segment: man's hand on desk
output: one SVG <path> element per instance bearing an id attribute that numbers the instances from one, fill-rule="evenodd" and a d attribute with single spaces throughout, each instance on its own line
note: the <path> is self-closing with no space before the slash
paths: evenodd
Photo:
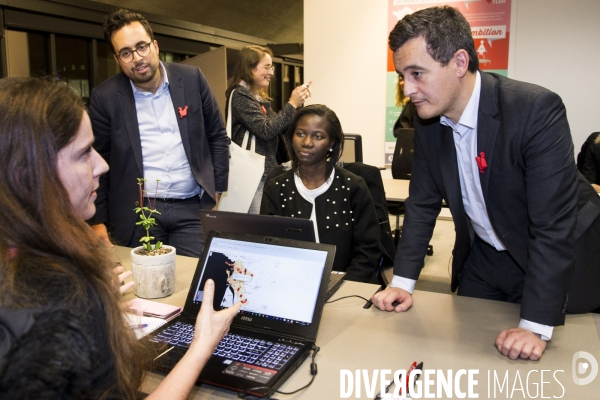
<path id="1" fill-rule="evenodd" d="M 374 305 L 381 310 L 386 311 L 393 311 L 400 312 L 408 310 L 413 305 L 412 295 L 408 291 L 398 288 L 389 287 L 384 290 L 374 294 L 371 300 Z"/>
<path id="2" fill-rule="evenodd" d="M 93 229 L 97 236 L 98 236 L 106 242 L 111 248 L 115 246 L 111 243 L 111 242 L 108 236 L 108 232 L 105 224 L 102 223 L 100 224 L 91 225 L 92 230 Z"/>
<path id="3" fill-rule="evenodd" d="M 534 333 L 525 329 L 519 328 L 514 328 L 502 331 L 496 340 L 496 345 L 499 351 L 504 355 L 514 360 L 518 358 L 527 359 L 534 361 L 538 360 L 542 355 L 546 347 L 547 342 Z"/>

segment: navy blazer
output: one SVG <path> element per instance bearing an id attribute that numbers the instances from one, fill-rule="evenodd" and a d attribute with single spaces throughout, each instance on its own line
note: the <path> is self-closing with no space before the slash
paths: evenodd
<path id="1" fill-rule="evenodd" d="M 484 152 L 489 167 L 479 176 L 488 214 L 496 235 L 526 274 L 520 317 L 535 322 L 554 326 L 563 324 L 567 289 L 574 263 L 574 229 L 577 210 L 577 182 L 572 143 L 565 107 L 557 94 L 538 86 L 509 79 L 499 75 L 480 72 L 482 77 L 477 130 L 477 152 Z M 444 199 L 449 207 L 455 224 L 456 238 L 453 254 L 451 290 L 457 290 L 459 275 L 470 252 L 474 233 L 463 206 L 456 152 L 451 128 L 441 125 L 439 117 L 429 120 L 415 119 L 415 151 L 402 235 L 395 260 L 394 274 L 413 279 L 418 278 L 429 241 Z"/>
<path id="2" fill-rule="evenodd" d="M 120 73 L 101 84 L 92 91 L 89 111 L 95 138 L 94 148 L 102 155 L 110 167 L 110 171 L 101 178 L 96 201 L 96 214 L 89 222 L 93 224 L 106 222 L 112 230 L 113 238 L 118 244 L 125 244 L 130 240 L 137 217 L 133 210 L 139 198 L 137 178 L 143 177 L 142 152 L 135 102 L 130 81 L 124 74 Z M 181 135 L 183 146 L 195 180 L 205 191 L 201 201 L 202 208 L 212 208 L 215 203 L 215 193 L 227 190 L 229 165 L 228 138 L 217 102 L 204 76 L 198 67 L 179 64 L 163 63 L 169 79 L 169 88 Z M 181 119 L 178 109 L 188 107 L 187 115 Z"/>

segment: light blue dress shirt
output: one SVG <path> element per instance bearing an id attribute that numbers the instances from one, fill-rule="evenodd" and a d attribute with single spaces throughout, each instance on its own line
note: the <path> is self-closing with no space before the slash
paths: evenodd
<path id="1" fill-rule="evenodd" d="M 497 237 L 492 227 L 486 207 L 481 186 L 479 167 L 476 162 L 477 150 L 477 131 L 478 111 L 481 88 L 481 76 L 477 71 L 475 85 L 470 99 L 457 124 L 444 116 L 440 116 L 440 123 L 452 128 L 457 157 L 462 197 L 464 208 L 472 224 L 475 234 L 499 251 L 507 250 Z M 521 319 L 518 327 L 540 334 L 544 340 L 550 340 L 553 332 L 553 327 Z M 417 280 L 395 276 L 389 286 L 398 287 L 413 293 Z"/>
<path id="2" fill-rule="evenodd" d="M 131 82 L 136 108 L 141 141 L 144 177 L 147 181 L 145 188 L 149 197 L 168 198 L 183 199 L 202 194 L 203 190 L 196 182 L 184 150 L 176 115 L 170 94 L 168 77 L 164 66 L 161 61 L 160 66 L 163 76 L 163 81 L 155 93 L 141 91 Z M 160 180 L 157 190 L 157 180 Z"/>
<path id="3" fill-rule="evenodd" d="M 462 197 L 464 208 L 471 221 L 475 233 L 483 240 L 500 251 L 506 250 L 497 237 L 492 227 L 486 208 L 481 185 L 479 168 L 476 162 L 477 150 L 477 133 L 478 109 L 481 87 L 481 78 L 479 72 L 476 72 L 476 81 L 472 95 L 458 123 L 455 124 L 445 116 L 441 116 L 440 123 L 452 128 L 457 157 Z"/>

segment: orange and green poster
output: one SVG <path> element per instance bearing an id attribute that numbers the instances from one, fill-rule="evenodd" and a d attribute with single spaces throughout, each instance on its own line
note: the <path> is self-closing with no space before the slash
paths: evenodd
<path id="1" fill-rule="evenodd" d="M 458 9 L 466 18 L 470 25 L 480 65 L 480 69 L 501 74 L 507 76 L 508 64 L 510 30 L 511 0 L 467 0 L 463 1 L 407 0 L 389 0 L 388 15 L 388 32 L 392 30 L 396 23 L 406 15 L 428 7 L 447 5 Z M 392 53 L 388 48 L 387 67 L 386 115 L 385 159 L 387 164 L 391 164 L 395 141 L 393 134 L 393 127 L 402 109 L 396 106 L 396 92 L 397 78 L 392 59 Z"/>

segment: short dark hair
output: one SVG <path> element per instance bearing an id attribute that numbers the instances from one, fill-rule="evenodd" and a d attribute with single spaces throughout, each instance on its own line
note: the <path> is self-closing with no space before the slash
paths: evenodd
<path id="1" fill-rule="evenodd" d="M 299 163 L 298 158 L 295 153 L 293 147 L 293 136 L 299 120 L 303 117 L 310 115 L 316 115 L 323 118 L 326 123 L 326 132 L 330 139 L 334 141 L 332 147 L 332 151 L 328 154 L 326 174 L 329 175 L 331 171 L 339 160 L 343 152 L 344 140 L 344 136 L 340 121 L 334 111 L 324 105 L 318 104 L 301 107 L 296 113 L 293 120 L 285 133 L 285 142 L 288 155 L 292 163 L 292 167 L 294 171 L 298 171 Z"/>
<path id="2" fill-rule="evenodd" d="M 398 22 L 389 35 L 389 47 L 394 52 L 411 40 L 422 36 L 427 44 L 427 50 L 433 59 L 444 66 L 449 63 L 456 51 L 463 49 L 468 53 L 469 58 L 468 71 L 475 73 L 479 68 L 479 63 L 469 23 L 459 11 L 449 6 L 427 8 L 408 15 Z"/>
<path id="3" fill-rule="evenodd" d="M 154 40 L 153 32 L 151 26 L 144 16 L 139 13 L 125 9 L 117 9 L 106 16 L 103 26 L 105 40 L 107 41 L 114 54 L 117 54 L 112 44 L 111 37 L 114 32 L 133 22 L 138 22 L 142 25 L 152 41 Z"/>

